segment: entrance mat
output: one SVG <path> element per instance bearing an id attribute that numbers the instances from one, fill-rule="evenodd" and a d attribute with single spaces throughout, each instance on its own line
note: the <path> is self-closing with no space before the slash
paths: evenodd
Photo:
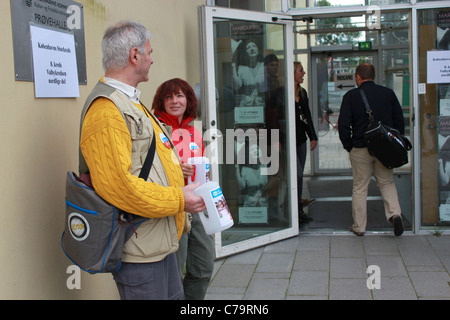
<path id="1" fill-rule="evenodd" d="M 311 198 L 315 198 L 316 199 L 320 198 L 333 197 L 351 197 L 352 195 L 353 180 L 349 179 L 318 179 L 316 180 L 311 180 L 307 181 L 307 184 Z M 369 182 L 368 196 L 381 196 L 374 179 L 371 179 L 370 184 Z"/>
<path id="2" fill-rule="evenodd" d="M 348 230 L 353 223 L 351 204 L 351 201 L 317 201 L 316 203 L 308 207 L 308 216 L 314 220 L 308 223 L 308 229 L 339 229 Z M 382 200 L 369 200 L 367 203 L 367 209 L 368 221 L 366 230 L 383 230 L 392 228 L 391 224 L 385 220 L 384 205 Z"/>

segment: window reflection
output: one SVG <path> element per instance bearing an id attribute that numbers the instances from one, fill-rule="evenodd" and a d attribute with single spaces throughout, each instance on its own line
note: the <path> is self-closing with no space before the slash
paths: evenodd
<path id="1" fill-rule="evenodd" d="M 277 231 L 290 227 L 290 209 L 288 205 L 288 184 L 286 148 L 283 144 L 286 140 L 285 72 L 283 37 L 278 36 L 283 33 L 283 26 L 253 22 L 220 20 L 215 22 L 215 31 L 216 87 L 218 92 L 217 127 L 223 136 L 221 150 L 223 157 L 223 164 L 219 165 L 221 186 L 236 225 L 222 233 L 222 244 L 225 245 Z"/>
<path id="2" fill-rule="evenodd" d="M 427 62 L 427 54 L 433 51 L 444 55 L 447 51 L 439 48 L 445 42 L 446 32 L 450 27 L 447 17 L 450 12 L 447 8 L 444 9 L 419 11 L 419 24 L 418 28 L 419 38 L 419 83 L 426 83 L 426 93 L 419 95 L 420 111 L 421 151 L 422 197 L 422 226 L 450 226 L 450 190 L 447 177 L 448 173 L 449 147 L 450 129 L 450 96 L 448 83 L 428 83 L 427 78 L 429 72 Z"/>

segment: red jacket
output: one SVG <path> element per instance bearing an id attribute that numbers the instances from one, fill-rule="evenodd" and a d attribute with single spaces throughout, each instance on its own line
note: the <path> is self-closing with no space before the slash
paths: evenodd
<path id="1" fill-rule="evenodd" d="M 171 138 L 174 144 L 183 163 L 187 163 L 187 159 L 193 157 L 203 157 L 204 153 L 204 148 L 203 139 L 200 131 L 195 128 L 191 123 L 196 118 L 192 117 L 183 118 L 182 122 L 183 123 L 179 124 L 178 117 L 170 115 L 165 112 L 159 114 L 155 114 L 159 121 L 167 125 L 172 127 L 172 131 Z"/>

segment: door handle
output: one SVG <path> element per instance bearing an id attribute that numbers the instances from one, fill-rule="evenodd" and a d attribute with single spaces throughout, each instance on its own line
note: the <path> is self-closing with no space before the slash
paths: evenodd
<path id="1" fill-rule="evenodd" d="M 218 138 L 222 138 L 224 136 L 220 134 L 212 134 L 211 137 L 212 140 L 214 140 Z"/>
<path id="2" fill-rule="evenodd" d="M 428 124 L 426 127 L 426 129 L 432 130 L 433 129 L 437 129 L 438 127 L 439 126 L 435 126 Z M 429 113 L 426 113 L 425 116 L 428 120 L 429 119 L 433 116 Z"/>

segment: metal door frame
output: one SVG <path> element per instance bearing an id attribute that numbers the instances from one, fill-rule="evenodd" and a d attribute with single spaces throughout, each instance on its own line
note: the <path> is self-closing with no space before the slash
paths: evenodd
<path id="1" fill-rule="evenodd" d="M 284 25 L 286 74 L 293 74 L 293 24 L 289 15 L 248 11 L 217 7 L 200 6 L 198 10 L 199 22 L 201 61 L 201 103 L 205 144 L 212 144 L 211 150 L 217 150 L 217 144 L 221 136 L 216 127 L 216 100 L 215 75 L 216 71 L 214 45 L 214 19 L 224 19 L 248 21 Z M 216 258 L 222 257 L 261 246 L 295 236 L 299 233 L 298 223 L 297 186 L 296 175 L 291 175 L 289 184 L 291 188 L 286 191 L 291 193 L 290 204 L 291 226 L 285 229 L 225 246 L 222 245 L 222 238 L 220 233 L 215 235 L 215 242 Z M 288 152 L 289 172 L 296 172 L 296 155 L 295 144 L 291 142 Z M 289 121 L 287 137 L 295 137 L 294 109 L 289 108 L 287 117 Z M 292 105 L 294 98 L 294 86 L 292 77 L 287 77 L 287 83 L 288 105 Z M 218 179 L 219 175 L 218 163 L 211 162 L 211 174 L 213 180 Z"/>

